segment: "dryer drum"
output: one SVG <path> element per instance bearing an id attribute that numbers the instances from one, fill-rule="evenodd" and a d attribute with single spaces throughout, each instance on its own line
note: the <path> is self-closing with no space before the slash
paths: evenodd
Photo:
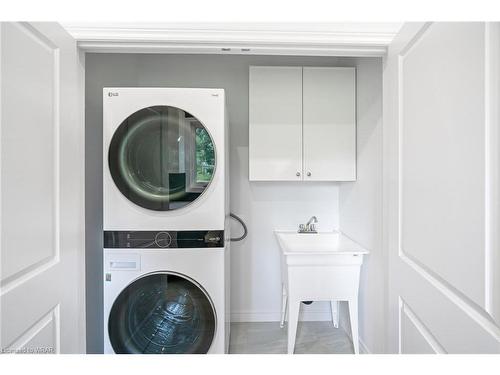
<path id="1" fill-rule="evenodd" d="M 215 336 L 216 322 L 216 315 L 212 302 L 204 290 L 193 280 L 179 274 L 163 272 L 145 275 L 133 282 L 122 291 L 113 304 L 109 317 L 108 326 L 110 341 L 115 353 L 128 354 L 162 354 L 207 353 Z"/>
<path id="2" fill-rule="evenodd" d="M 109 148 L 108 161 L 111 175 L 115 184 L 122 194 L 137 205 L 152 210 L 165 211 L 179 209 L 198 199 L 208 187 L 214 175 L 216 166 L 216 154 L 215 145 L 207 129 L 195 116 L 181 109 L 170 106 L 152 106 L 140 110 L 127 117 L 119 126 L 113 136 Z"/>

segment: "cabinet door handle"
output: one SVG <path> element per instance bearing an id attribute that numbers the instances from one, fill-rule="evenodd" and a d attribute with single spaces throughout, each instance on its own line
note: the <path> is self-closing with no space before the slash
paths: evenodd
<path id="1" fill-rule="evenodd" d="M 300 172 L 296 172 L 296 176 L 299 177 L 300 177 L 301 173 L 300 175 Z"/>
<path id="2" fill-rule="evenodd" d="M 311 176 L 311 172 L 307 172 L 307 176 L 310 177 Z"/>

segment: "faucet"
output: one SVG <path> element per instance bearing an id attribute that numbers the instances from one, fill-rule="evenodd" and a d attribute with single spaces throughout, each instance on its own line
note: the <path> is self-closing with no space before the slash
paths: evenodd
<path id="1" fill-rule="evenodd" d="M 315 223 L 318 223 L 316 216 L 312 216 L 306 224 L 300 224 L 299 227 L 298 233 L 317 233 L 315 226 Z"/>

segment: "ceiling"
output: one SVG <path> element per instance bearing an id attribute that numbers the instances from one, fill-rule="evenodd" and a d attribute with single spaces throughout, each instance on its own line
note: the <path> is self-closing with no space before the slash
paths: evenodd
<path id="1" fill-rule="evenodd" d="M 357 22 L 333 23 L 166 23 L 104 23 L 100 22 L 88 23 L 61 23 L 78 42 L 80 48 L 89 52 L 181 53 L 265 54 L 274 55 L 353 56 L 382 56 L 386 53 L 387 47 L 401 27 L 402 23 L 361 23 Z"/>

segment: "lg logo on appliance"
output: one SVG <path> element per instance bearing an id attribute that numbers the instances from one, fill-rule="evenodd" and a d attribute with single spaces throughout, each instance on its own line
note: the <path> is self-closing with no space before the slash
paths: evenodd
<path id="1" fill-rule="evenodd" d="M 111 97 L 117 97 L 119 94 L 116 92 L 108 92 L 108 96 Z"/>

